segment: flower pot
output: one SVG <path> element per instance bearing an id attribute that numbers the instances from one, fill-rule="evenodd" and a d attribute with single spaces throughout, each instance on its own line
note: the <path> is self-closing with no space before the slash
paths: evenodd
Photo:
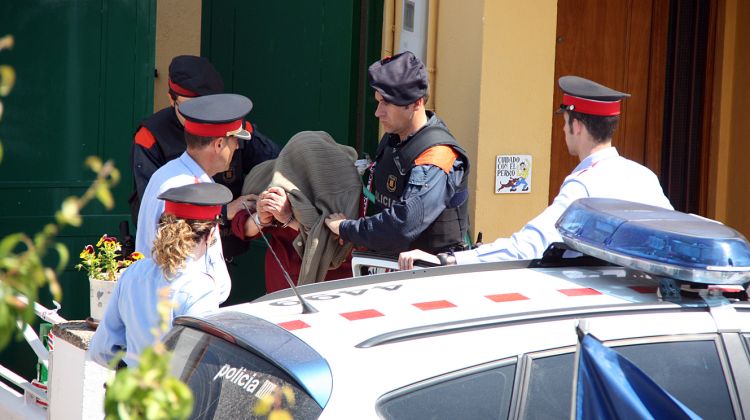
<path id="1" fill-rule="evenodd" d="M 93 320 L 100 321 L 103 317 L 108 303 L 116 283 L 115 281 L 108 281 L 89 278 L 90 288 L 90 315 Z"/>

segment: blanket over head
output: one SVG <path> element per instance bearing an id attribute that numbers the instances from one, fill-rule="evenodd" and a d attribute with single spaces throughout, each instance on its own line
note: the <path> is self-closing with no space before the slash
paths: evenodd
<path id="1" fill-rule="evenodd" d="M 327 133 L 322 131 L 304 131 L 294 135 L 284 147 L 277 158 L 256 165 L 246 177 L 242 189 L 242 194 L 257 194 L 271 187 L 280 187 L 286 191 L 293 209 L 294 216 L 301 226 L 293 247 L 303 259 L 297 285 L 322 281 L 330 268 L 337 268 L 348 256 L 352 248 L 352 244 L 339 245 L 338 240 L 326 226 L 323 220 L 332 213 L 342 213 L 351 219 L 357 219 L 362 185 L 354 163 L 358 155 L 353 148 L 339 144 Z"/>

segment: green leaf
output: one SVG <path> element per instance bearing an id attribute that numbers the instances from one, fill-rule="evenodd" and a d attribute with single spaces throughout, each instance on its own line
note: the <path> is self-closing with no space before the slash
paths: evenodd
<path id="1" fill-rule="evenodd" d="M 4 65 L 0 65 L 0 96 L 7 96 L 12 90 L 16 80 L 16 75 L 15 71 L 12 66 Z"/>
<path id="2" fill-rule="evenodd" d="M 113 167 L 110 176 L 112 184 L 113 185 L 115 185 L 119 183 L 121 176 L 119 170 Z"/>
<path id="3" fill-rule="evenodd" d="M 22 233 L 15 233 L 7 236 L 0 241 L 0 257 L 4 257 L 10 254 L 23 239 L 25 235 Z"/>
<path id="4" fill-rule="evenodd" d="M 111 210 L 114 205 L 114 200 L 110 191 L 107 185 L 102 184 L 97 188 L 96 195 L 98 199 L 106 208 Z"/>
<path id="5" fill-rule="evenodd" d="M 66 198 L 61 206 L 61 210 L 57 212 L 56 216 L 59 223 L 62 224 L 68 224 L 72 226 L 79 227 L 82 222 L 81 217 L 79 213 L 80 208 L 79 199 L 76 197 L 71 196 Z"/>
<path id="6" fill-rule="evenodd" d="M 59 301 L 62 299 L 62 290 L 56 275 L 54 271 L 49 270 L 48 281 L 48 287 L 52 296 L 54 300 Z"/>
<path id="7" fill-rule="evenodd" d="M 60 243 L 54 243 L 54 247 L 58 254 L 59 258 L 58 264 L 56 270 L 59 273 L 63 271 L 66 267 L 69 260 L 69 252 L 67 248 L 64 244 Z"/>
<path id="8" fill-rule="evenodd" d="M 103 165 L 102 164 L 101 159 L 96 156 L 90 156 L 85 159 L 85 164 L 93 171 L 97 173 L 101 170 Z"/>

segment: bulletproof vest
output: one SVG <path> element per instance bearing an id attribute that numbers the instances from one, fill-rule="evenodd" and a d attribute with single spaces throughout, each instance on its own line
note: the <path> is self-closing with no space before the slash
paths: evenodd
<path id="1" fill-rule="evenodd" d="M 396 202 L 400 201 L 416 160 L 421 154 L 430 148 L 439 145 L 449 146 L 458 153 L 465 166 L 465 173 L 462 180 L 448 206 L 430 226 L 410 245 L 410 249 L 418 248 L 433 253 L 464 249 L 467 245 L 464 240 L 465 235 L 468 230 L 468 178 L 470 167 L 466 153 L 446 129 L 438 125 L 432 125 L 422 129 L 403 145 L 390 146 L 388 134 L 381 140 L 376 155 L 376 164 L 373 185 L 377 203 L 384 208 L 390 207 Z"/>

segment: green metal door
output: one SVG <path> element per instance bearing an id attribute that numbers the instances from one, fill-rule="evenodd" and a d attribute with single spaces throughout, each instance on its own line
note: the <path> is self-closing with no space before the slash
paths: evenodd
<path id="1" fill-rule="evenodd" d="M 113 191 L 116 204 L 114 211 L 107 211 L 97 204 L 84 210 L 85 217 L 82 228 L 66 228 L 59 239 L 68 246 L 71 256 L 70 267 L 61 278 L 63 297 L 61 315 L 69 319 L 82 319 L 88 316 L 88 283 L 85 274 L 72 270 L 81 248 L 105 233 L 116 235 L 119 221 L 129 219 L 127 198 L 131 190 L 129 156 L 132 134 L 138 120 L 151 113 L 153 93 L 155 13 L 155 0 L 0 0 L 0 35 L 12 34 L 16 40 L 12 50 L 0 52 L 0 62 L 14 66 L 17 76 L 16 88 L 4 99 L 4 113 L 0 125 L 0 135 L 5 151 L 0 169 L 0 237 L 20 230 L 32 235 L 51 220 L 65 197 L 82 193 L 93 178 L 93 173 L 84 167 L 84 159 L 91 154 L 114 160 L 122 175 L 122 181 Z"/>
<path id="2" fill-rule="evenodd" d="M 322 0 L 318 1 L 293 0 L 284 2 L 261 0 L 203 0 L 201 54 L 210 59 L 224 77 L 226 91 L 243 94 L 251 98 L 255 106 L 248 118 L 259 126 L 259 130 L 281 145 L 297 132 L 305 130 L 321 130 L 329 132 L 337 142 L 355 147 L 361 151 L 372 151 L 376 145 L 377 121 L 373 115 L 375 103 L 369 88 L 365 88 L 367 65 L 379 58 L 383 1 Z M 262 255 L 266 246 L 256 242 L 248 255 L 239 258 L 232 272 L 233 287 L 230 303 L 261 295 L 264 291 Z"/>

